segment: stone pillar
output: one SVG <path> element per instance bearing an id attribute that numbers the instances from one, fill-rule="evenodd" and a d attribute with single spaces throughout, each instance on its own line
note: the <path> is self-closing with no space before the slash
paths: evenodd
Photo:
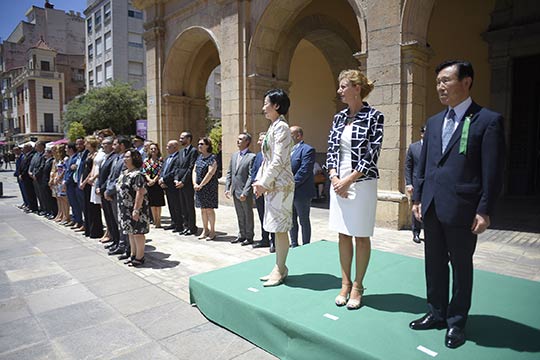
<path id="1" fill-rule="evenodd" d="M 161 18 L 161 14 L 156 12 L 155 9 L 160 10 L 161 5 L 157 5 L 156 8 L 152 7 L 147 9 L 147 15 L 150 20 L 144 26 L 146 31 L 143 35 L 146 45 L 146 69 L 147 109 L 147 117 L 148 121 L 147 130 L 147 138 L 158 142 L 163 148 L 169 138 L 168 126 L 165 120 L 162 93 L 162 78 L 164 61 L 164 41 L 165 29 L 164 24 Z"/>
<path id="2" fill-rule="evenodd" d="M 405 181 L 404 170 L 407 151 L 410 144 L 420 139 L 420 129 L 425 123 L 427 119 L 425 111 L 426 93 L 428 84 L 432 84 L 427 79 L 427 69 L 431 52 L 429 49 L 415 41 L 404 44 L 401 44 L 402 69 L 401 76 L 401 113 L 402 113 L 400 150 L 399 179 L 399 190 L 401 194 L 405 194 Z M 400 224 L 410 226 L 411 217 L 410 206 L 403 206 L 400 210 Z"/>

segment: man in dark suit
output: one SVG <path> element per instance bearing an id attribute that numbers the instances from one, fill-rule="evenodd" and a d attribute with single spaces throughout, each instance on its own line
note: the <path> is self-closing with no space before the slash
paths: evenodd
<path id="1" fill-rule="evenodd" d="M 237 139 L 237 146 L 239 151 L 232 154 L 226 178 L 225 191 L 225 195 L 228 199 L 232 195 L 238 222 L 239 231 L 237 238 L 230 242 L 235 243 L 241 242 L 242 246 L 253 244 L 254 231 L 253 210 L 253 194 L 251 173 L 255 156 L 249 149 L 251 141 L 251 135 L 247 133 L 240 133 Z"/>
<path id="2" fill-rule="evenodd" d="M 44 158 L 45 144 L 42 140 L 35 143 L 35 152 L 30 162 L 28 170 L 28 174 L 30 175 L 36 196 L 39 202 L 38 211 L 39 215 L 46 215 L 45 206 L 45 202 L 41 192 L 38 176 L 39 177 L 41 176 L 40 171 L 42 170 L 44 163 Z"/>
<path id="3" fill-rule="evenodd" d="M 158 183 L 165 191 L 168 206 L 171 219 L 171 224 L 163 229 L 168 230 L 180 233 L 184 231 L 184 228 L 182 216 L 180 194 L 178 189 L 175 188 L 174 179 L 179 163 L 179 142 L 176 140 L 169 140 L 166 146 L 168 154 L 164 161 L 163 166 Z"/>
<path id="4" fill-rule="evenodd" d="M 302 241 L 303 245 L 310 243 L 311 234 L 310 213 L 311 201 L 316 195 L 313 170 L 315 159 L 315 149 L 304 142 L 303 129 L 298 126 L 291 126 L 290 129 L 294 144 L 291 155 L 291 164 L 295 182 L 295 187 L 293 205 L 293 220 L 292 227 L 290 231 L 291 246 L 295 247 L 299 245 L 298 241 L 299 221 L 302 228 Z"/>
<path id="5" fill-rule="evenodd" d="M 23 201 L 22 205 L 17 206 L 22 209 L 27 207 L 28 203 L 22 180 L 20 178 L 21 165 L 24 158 L 24 155 L 21 150 L 22 149 L 17 146 L 13 147 L 12 151 L 15 156 L 15 170 L 13 176 L 15 176 L 16 177 L 21 194 Z"/>
<path id="6" fill-rule="evenodd" d="M 183 221 L 185 229 L 180 235 L 196 235 L 197 231 L 194 198 L 194 192 L 192 178 L 192 173 L 198 154 L 197 150 L 191 145 L 192 139 L 192 134 L 188 130 L 181 133 L 179 140 L 180 144 L 183 148 L 179 151 L 179 166 L 177 167 L 174 179 L 175 186 L 178 190 L 179 188 Z"/>
<path id="7" fill-rule="evenodd" d="M 37 196 L 33 184 L 33 180 L 29 170 L 33 157 L 36 153 L 32 144 L 27 142 L 23 147 L 24 158 L 21 163 L 20 174 L 20 178 L 23 183 L 24 188 L 28 203 L 28 208 L 24 211 L 37 213 L 39 211 L 38 209 Z"/>
<path id="8" fill-rule="evenodd" d="M 265 208 L 264 203 L 264 195 L 258 196 L 260 197 L 255 197 L 255 202 L 259 219 L 261 226 L 261 240 L 254 243 L 252 247 L 255 248 L 269 247 L 270 254 L 275 252 L 275 233 L 270 233 L 264 230 L 263 224 Z M 262 164 L 263 160 L 263 155 L 260 150 L 256 155 L 253 163 L 251 175 L 251 182 L 253 183 L 255 180 L 259 169 Z M 260 132 L 257 144 L 260 148 L 267 132 Z"/>
<path id="9" fill-rule="evenodd" d="M 111 203 L 113 214 L 119 234 L 118 241 L 115 243 L 113 239 L 112 245 L 109 249 L 108 255 L 120 255 L 118 259 L 122 260 L 128 258 L 130 254 L 128 235 L 122 232 L 120 228 L 118 213 L 118 200 L 116 184 L 118 179 L 125 168 L 124 158 L 124 154 L 131 146 L 131 142 L 128 138 L 119 137 L 113 141 L 113 150 L 117 155 L 111 166 L 111 170 L 106 182 L 104 194 L 105 199 Z"/>
<path id="10" fill-rule="evenodd" d="M 413 212 L 418 220 L 423 220 L 425 232 L 425 268 L 429 313 L 409 324 L 412 329 L 421 330 L 447 327 L 445 345 L 450 348 L 460 347 L 465 341 L 465 326 L 471 303 L 473 276 L 473 257 L 478 235 L 489 227 L 496 200 L 502 187 L 504 156 L 504 142 L 503 119 L 501 115 L 478 105 L 471 100 L 470 91 L 474 76 L 472 65 L 465 61 L 447 61 L 436 67 L 437 90 L 440 102 L 448 108 L 428 119 L 413 196 Z M 449 261 L 452 266 L 452 295 L 449 303 Z"/>
<path id="11" fill-rule="evenodd" d="M 409 146 L 406 157 L 405 168 L 406 193 L 411 197 L 414 189 L 413 183 L 416 182 L 419 161 L 423 143 L 423 138 L 425 130 L 425 127 L 421 127 L 420 134 L 421 132 L 421 140 L 413 143 Z M 413 234 L 413 241 L 416 243 L 421 243 L 420 234 L 422 227 L 422 223 L 416 219 L 413 213 L 412 215 L 411 223 L 411 227 Z"/>
<path id="12" fill-rule="evenodd" d="M 99 169 L 99 172 L 96 184 L 96 193 L 101 196 L 101 202 L 106 223 L 109 234 L 109 241 L 113 244 L 118 244 L 120 235 L 117 221 L 115 218 L 111 200 L 106 199 L 104 195 L 106 190 L 107 180 L 111 172 L 114 163 L 118 156 L 113 150 L 113 145 L 114 137 L 107 137 L 102 140 L 101 146 L 102 145 L 105 157 Z M 106 249 L 112 246 L 107 245 Z"/>

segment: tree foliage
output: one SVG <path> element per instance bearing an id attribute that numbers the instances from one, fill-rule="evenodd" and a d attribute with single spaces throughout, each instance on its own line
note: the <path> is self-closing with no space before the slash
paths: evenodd
<path id="1" fill-rule="evenodd" d="M 77 138 L 86 136 L 86 131 L 82 123 L 80 122 L 74 121 L 69 124 L 69 127 L 67 131 L 67 137 L 69 141 L 74 142 Z"/>
<path id="2" fill-rule="evenodd" d="M 146 119 L 146 95 L 144 90 L 134 90 L 129 83 L 114 82 L 107 86 L 92 89 L 87 93 L 76 98 L 68 104 L 64 119 L 68 130 L 70 124 L 74 122 L 79 122 L 83 124 L 85 129 L 91 132 L 98 129 L 110 128 L 118 134 L 131 134 L 135 133 L 135 120 L 140 119 Z"/>
<path id="3" fill-rule="evenodd" d="M 212 150 L 213 148 L 213 153 L 217 154 L 219 152 L 219 148 L 218 144 L 222 143 L 221 142 L 222 136 L 222 129 L 221 125 L 218 126 L 211 129 L 208 136 L 211 140 L 213 145 Z"/>

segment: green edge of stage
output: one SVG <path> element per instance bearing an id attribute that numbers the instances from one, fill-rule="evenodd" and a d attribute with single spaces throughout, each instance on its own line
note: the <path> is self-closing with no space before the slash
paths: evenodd
<path id="1" fill-rule="evenodd" d="M 228 329 L 282 359 L 429 359 L 433 357 L 417 349 L 419 345 L 436 353 L 435 359 L 540 359 L 540 283 L 481 271 L 475 271 L 473 302 L 466 330 L 467 342 L 461 348 L 450 350 L 444 346 L 445 330 L 413 331 L 408 328 L 409 322 L 424 314 L 427 309 L 425 298 L 424 260 L 373 250 L 364 285 L 366 289 L 361 310 L 352 311 L 334 305 L 334 299 L 341 287 L 337 243 L 321 241 L 290 250 L 288 259 L 289 275 L 284 285 L 272 288 L 264 288 L 258 278 L 271 270 L 276 256 L 271 255 L 195 276 L 190 279 L 190 299 L 208 319 Z"/>

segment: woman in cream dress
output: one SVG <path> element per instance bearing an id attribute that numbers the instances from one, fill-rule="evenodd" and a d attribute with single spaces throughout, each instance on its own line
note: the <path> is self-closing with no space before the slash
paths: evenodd
<path id="1" fill-rule="evenodd" d="M 261 278 L 265 286 L 275 286 L 281 284 L 287 276 L 288 270 L 285 264 L 289 247 L 289 240 L 288 233 L 292 226 L 292 210 L 295 184 L 292 172 L 290 158 L 293 143 L 289 128 L 284 116 L 288 112 L 290 101 L 286 93 L 280 89 L 274 89 L 267 92 L 264 99 L 263 112 L 265 116 L 271 123 L 261 146 L 264 160 L 257 174 L 255 183 L 253 185 L 255 196 L 264 195 L 265 207 L 263 229 L 271 233 L 275 233 L 276 265 L 270 274 Z"/>
<path id="2" fill-rule="evenodd" d="M 377 180 L 379 176 L 377 165 L 382 143 L 384 115 L 362 100 L 373 90 L 373 84 L 358 70 L 344 70 L 338 76 L 339 86 L 337 92 L 341 99 L 348 107 L 335 115 L 329 137 L 326 165 L 331 182 L 329 228 L 339 233 L 339 253 L 342 276 L 342 288 L 335 300 L 336 305 L 341 306 L 346 305 L 348 309 L 359 309 L 364 288 L 363 281 L 369 261 L 371 248 L 370 238 L 373 234 L 377 201 Z M 353 248 L 353 236 L 356 244 L 355 278 L 351 278 L 351 268 L 354 255 Z"/>

